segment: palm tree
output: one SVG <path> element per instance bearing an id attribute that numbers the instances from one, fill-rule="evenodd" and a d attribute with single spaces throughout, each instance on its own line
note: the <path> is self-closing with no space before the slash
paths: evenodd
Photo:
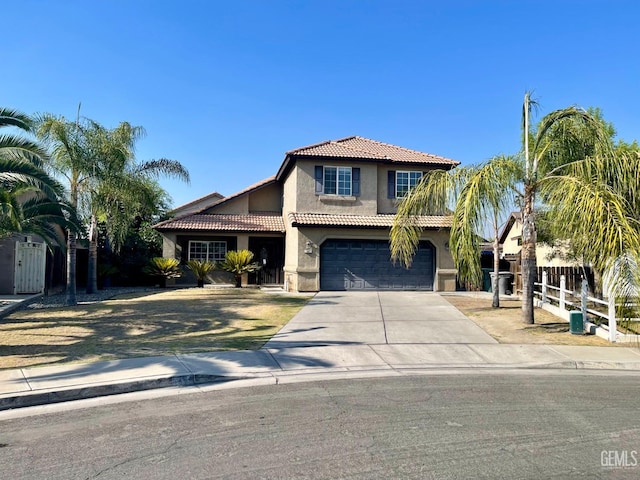
<path id="1" fill-rule="evenodd" d="M 97 264 L 98 224 L 101 220 L 105 226 L 106 234 L 115 250 L 119 250 L 132 222 L 145 211 L 155 208 L 158 202 L 160 188 L 156 181 L 161 175 L 175 178 L 189 182 L 189 173 L 179 161 L 164 159 L 137 162 L 134 155 L 135 143 L 144 133 L 143 127 L 134 127 L 123 121 L 112 131 L 97 125 L 92 130 L 93 137 L 91 141 L 98 154 L 96 171 L 100 173 L 94 177 L 92 194 L 89 205 L 89 272 L 88 291 L 95 291 L 97 287 Z"/>
<path id="2" fill-rule="evenodd" d="M 516 193 L 513 187 L 519 178 L 520 164 L 515 157 L 499 156 L 481 165 L 469 167 L 460 167 L 450 171 L 436 170 L 426 173 L 421 181 L 401 202 L 390 233 L 392 260 L 400 260 L 406 267 L 410 266 L 412 257 L 418 244 L 421 231 L 413 221 L 418 215 L 437 214 L 452 214 L 452 225 L 449 243 L 452 256 L 461 281 L 478 286 L 482 273 L 479 260 L 479 234 L 487 223 L 491 225 L 493 235 L 494 271 L 492 282 L 493 297 L 492 306 L 499 307 L 498 275 L 499 271 L 499 247 L 498 243 L 500 220 L 514 204 Z"/>
<path id="3" fill-rule="evenodd" d="M 0 222 L 0 237 L 16 232 L 32 233 L 41 236 L 50 246 L 56 244 L 64 247 L 64 240 L 58 227 L 67 228 L 76 231 L 80 228 L 74 210 L 62 200 L 64 196 L 63 186 L 44 171 L 41 166 L 48 160 L 48 153 L 38 144 L 19 135 L 0 135 L 0 208 L 2 215 Z M 31 133 L 33 123 L 31 118 L 25 114 L 8 108 L 0 108 L 0 127 L 14 127 L 26 133 Z"/>
<path id="4" fill-rule="evenodd" d="M 522 180 L 522 231 L 523 321 L 529 324 L 534 322 L 533 302 L 536 273 L 536 220 L 537 200 L 548 208 L 550 217 L 556 225 L 565 227 L 574 249 L 598 270 L 606 271 L 614 260 L 627 257 L 628 252 L 638 252 L 640 244 L 639 230 L 628 203 L 620 192 L 637 182 L 637 162 L 631 163 L 623 156 L 615 155 L 608 126 L 595 115 L 576 106 L 554 111 L 543 117 L 534 131 L 530 131 L 529 118 L 534 103 L 526 93 L 523 106 L 524 155 L 524 176 Z M 616 189 L 611 187 L 612 176 L 619 185 Z"/>
<path id="5" fill-rule="evenodd" d="M 534 103 L 527 92 L 523 102 L 523 154 L 505 163 L 505 157 L 496 157 L 481 168 L 487 172 L 487 179 L 515 193 L 515 201 L 521 208 L 523 222 L 522 247 L 523 293 L 522 316 L 525 323 L 534 323 L 533 299 L 536 270 L 536 217 L 538 206 L 543 205 L 556 226 L 554 232 L 561 226 L 576 251 L 598 271 L 609 271 L 613 264 L 618 275 L 612 283 L 615 291 L 634 291 L 629 286 L 640 286 L 636 265 L 640 248 L 640 228 L 637 220 L 640 186 L 637 171 L 640 161 L 637 151 L 616 155 L 612 147 L 610 130 L 597 116 L 577 107 L 556 110 L 542 118 L 535 130 L 531 129 L 529 119 Z M 489 218 L 478 215 L 487 186 L 479 177 L 475 188 L 452 190 L 453 194 L 460 193 L 455 202 L 451 246 L 452 255 L 461 268 L 461 275 L 466 277 L 465 265 L 471 265 L 471 278 L 477 275 L 472 256 L 478 254 L 472 242 L 474 235 L 481 231 L 478 219 Z M 415 247 L 415 229 L 411 225 L 411 216 L 423 212 L 433 212 L 432 200 L 419 193 L 424 187 L 418 185 L 414 193 L 401 203 L 391 237 L 392 250 L 396 258 L 404 259 Z M 442 190 L 449 186 L 445 181 L 437 182 Z M 436 196 L 445 194 L 434 189 Z"/>
<path id="6" fill-rule="evenodd" d="M 77 210 L 83 207 L 79 202 L 93 171 L 89 150 L 86 146 L 78 108 L 78 116 L 76 122 L 68 121 L 64 117 L 46 114 L 37 119 L 37 136 L 51 147 L 52 153 L 48 167 L 67 181 L 70 206 Z M 77 305 L 76 290 L 76 258 L 77 236 L 75 232 L 67 231 L 67 264 L 66 305 Z"/>
<path id="7" fill-rule="evenodd" d="M 79 209 L 88 223 L 89 257 L 87 292 L 91 293 L 97 290 L 97 259 L 98 223 L 100 218 L 110 220 L 107 224 L 107 234 L 116 240 L 123 224 L 129 225 L 135 216 L 131 212 L 154 197 L 155 179 L 162 175 L 174 176 L 188 181 L 188 174 L 179 162 L 163 159 L 139 163 L 135 159 L 135 142 L 144 135 L 144 129 L 122 121 L 115 129 L 107 129 L 95 121 L 78 116 L 76 121 L 68 121 L 64 117 L 47 114 L 40 117 L 37 132 L 39 137 L 51 145 L 53 152 L 51 166 L 54 171 L 66 179 L 69 187 L 70 203 Z M 67 304 L 72 305 L 76 303 L 76 283 L 75 274 L 76 252 L 76 236 L 69 232 L 68 252 Z"/>

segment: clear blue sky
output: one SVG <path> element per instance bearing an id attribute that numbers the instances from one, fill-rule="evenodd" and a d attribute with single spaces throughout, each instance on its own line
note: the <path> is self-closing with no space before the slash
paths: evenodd
<path id="1" fill-rule="evenodd" d="M 640 83 L 638 66 L 640 2 L 608 0 L 418 1 L 397 0 L 235 1 L 153 0 L 22 0 L 1 3 L 3 30 L 0 60 L 0 104 L 30 113 L 49 112 L 74 118 L 79 101 L 84 115 L 112 128 L 123 120 L 146 127 L 147 137 L 137 145 L 139 160 L 165 157 L 181 161 L 193 175 L 191 185 L 162 181 L 177 206 L 215 190 L 228 195 L 275 173 L 287 150 L 325 140 L 358 135 L 455 159 L 468 165 L 501 153 L 515 153 L 519 147 L 521 104 L 524 92 L 530 89 L 541 104 L 541 114 L 574 104 L 600 107 L 625 141 L 640 138 Z"/>

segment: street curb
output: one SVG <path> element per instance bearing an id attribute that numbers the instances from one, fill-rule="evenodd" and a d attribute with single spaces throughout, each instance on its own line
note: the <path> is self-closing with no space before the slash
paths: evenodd
<path id="1" fill-rule="evenodd" d="M 80 400 L 175 387 L 186 387 L 222 384 L 242 380 L 259 380 L 272 379 L 274 385 L 290 383 L 292 379 L 313 381 L 321 377 L 328 379 L 335 377 L 339 378 L 368 376 L 383 377 L 393 373 L 407 373 L 465 369 L 471 371 L 504 370 L 571 370 L 600 371 L 613 370 L 631 372 L 640 372 L 640 362 L 611 362 L 566 360 L 568 361 L 534 364 L 498 364 L 412 365 L 396 366 L 389 369 L 375 369 L 371 370 L 366 368 L 350 370 L 330 371 L 323 369 L 302 372 L 284 371 L 267 375 L 230 375 L 188 374 L 96 385 L 74 387 L 36 392 L 30 391 L 0 396 L 0 411 Z"/>
<path id="2" fill-rule="evenodd" d="M 167 377 L 139 380 L 110 384 L 106 384 L 37 392 L 21 392 L 12 396 L 5 396 L 0 399 L 0 411 L 18 408 L 37 406 L 106 396 L 172 387 L 183 387 L 226 382 L 242 378 L 238 377 L 198 374 L 189 374 Z"/>

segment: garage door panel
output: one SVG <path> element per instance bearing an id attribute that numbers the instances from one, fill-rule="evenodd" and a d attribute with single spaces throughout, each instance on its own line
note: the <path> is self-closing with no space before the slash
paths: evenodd
<path id="1" fill-rule="evenodd" d="M 394 265 L 390 260 L 389 243 L 385 241 L 329 240 L 322 245 L 320 270 L 322 290 L 432 290 L 434 273 L 434 248 L 429 242 L 421 242 L 410 269 L 406 269 L 399 264 Z"/>

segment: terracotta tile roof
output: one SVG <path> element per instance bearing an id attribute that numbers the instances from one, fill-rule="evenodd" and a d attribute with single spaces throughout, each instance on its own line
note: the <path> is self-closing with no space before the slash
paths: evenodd
<path id="1" fill-rule="evenodd" d="M 195 214 L 174 219 L 167 220 L 154 226 L 159 230 L 203 231 L 258 232 L 279 232 L 283 233 L 285 231 L 284 222 L 282 216 L 278 214 L 266 213 L 254 213 L 249 215 L 231 214 Z"/>
<path id="2" fill-rule="evenodd" d="M 443 157 L 385 143 L 357 136 L 353 136 L 337 140 L 328 141 L 288 151 L 287 156 L 338 157 L 374 160 L 390 162 L 426 164 L 447 166 L 451 167 L 459 164 L 459 162 Z"/>
<path id="3" fill-rule="evenodd" d="M 391 214 L 383 214 L 366 216 L 359 215 L 324 214 L 308 213 L 288 213 L 288 219 L 292 226 L 327 227 L 346 227 L 369 228 L 391 228 L 395 215 Z M 418 220 L 418 226 L 425 228 L 447 228 L 452 226 L 452 217 L 448 216 L 421 216 Z"/>

